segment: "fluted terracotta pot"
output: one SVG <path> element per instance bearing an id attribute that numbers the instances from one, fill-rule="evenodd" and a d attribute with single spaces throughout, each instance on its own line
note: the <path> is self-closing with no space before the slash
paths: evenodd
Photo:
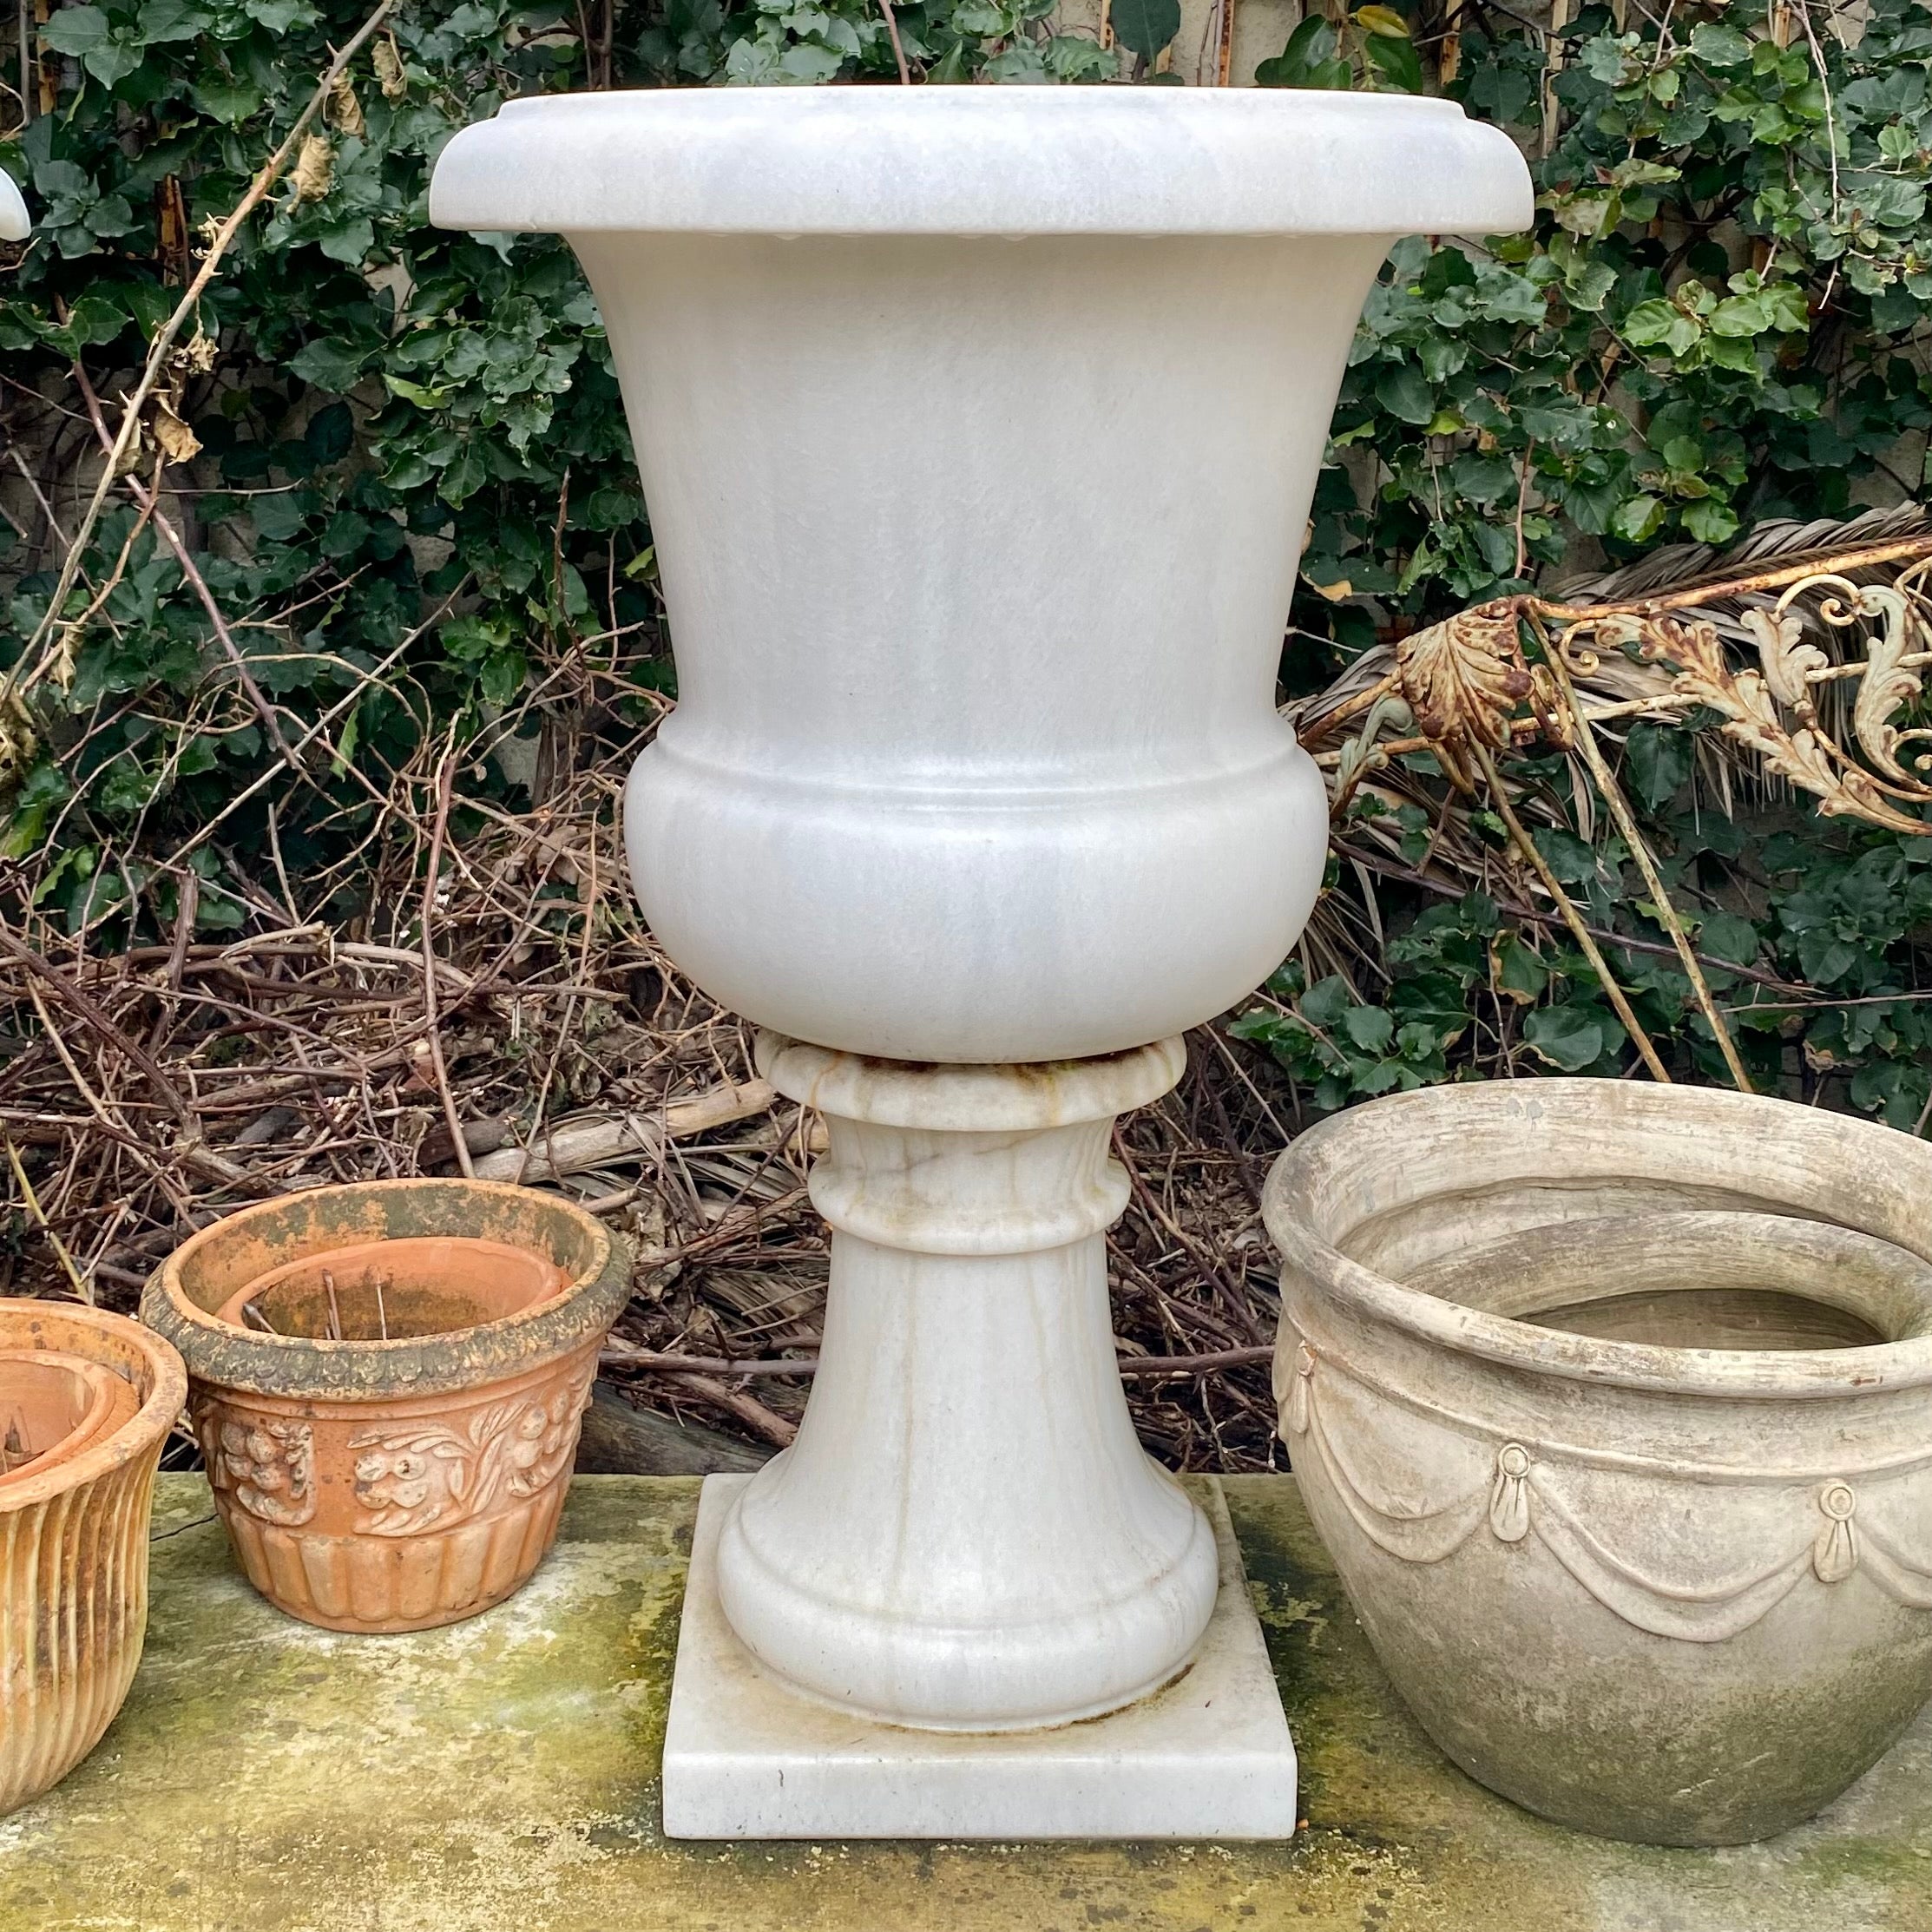
<path id="1" fill-rule="evenodd" d="M 0 1811 L 9 1811 L 53 1786 L 95 1745 L 122 1704 L 141 1656 L 147 1613 L 148 1540 L 153 1479 L 162 1444 L 186 1398 L 186 1376 L 175 1350 L 129 1319 L 70 1304 L 0 1298 L 0 1438 L 13 1440 L 12 1469 L 0 1478 Z"/>
<path id="2" fill-rule="evenodd" d="M 621 1239 L 571 1205 L 528 1189 L 460 1180 L 418 1180 L 322 1188 L 242 1210 L 194 1236 L 159 1270 L 143 1295 L 142 1317 L 178 1345 L 188 1365 L 191 1409 L 220 1514 L 251 1583 L 281 1610 L 313 1624 L 351 1632 L 398 1632 L 456 1622 L 505 1599 L 529 1576 L 553 1541 L 601 1341 L 629 1294 L 629 1256 Z M 413 1301 L 394 1291 L 411 1267 L 383 1271 L 392 1293 L 379 1316 L 366 1272 L 386 1243 L 420 1265 L 427 1243 L 444 1241 L 448 1277 Z M 521 1291 L 505 1297 L 502 1254 L 463 1258 L 465 1239 L 532 1257 Z M 275 1333 L 246 1324 L 243 1306 L 318 1323 L 327 1296 L 327 1327 L 316 1333 Z"/>

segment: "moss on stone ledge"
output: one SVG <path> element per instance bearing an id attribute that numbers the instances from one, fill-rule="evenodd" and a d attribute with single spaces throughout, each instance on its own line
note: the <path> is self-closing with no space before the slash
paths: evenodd
<path id="1" fill-rule="evenodd" d="M 94 1755 L 49 1798 L 0 1823 L 0 1929 L 16 1932 L 1087 1932 L 1087 1928 L 1339 1932 L 1921 1932 L 1932 1924 L 1932 1727 L 1924 1723 L 1823 1821 L 1768 1845 L 1712 1853 L 1648 1850 L 1578 1836 L 1528 1817 L 1463 1778 L 1435 1753 L 1380 1677 L 1286 1478 L 1235 1478 L 1226 1484 L 1302 1754 L 1306 1830 L 1287 1846 L 699 1845 L 668 1843 L 657 1833 L 657 1765 L 696 1483 L 693 1479 L 579 1478 L 558 1548 L 524 1593 L 494 1612 L 449 1630 L 382 1640 L 332 1635 L 289 1621 L 256 1599 L 233 1566 L 198 1477 L 161 1479 L 148 1651 L 126 1711 Z"/>

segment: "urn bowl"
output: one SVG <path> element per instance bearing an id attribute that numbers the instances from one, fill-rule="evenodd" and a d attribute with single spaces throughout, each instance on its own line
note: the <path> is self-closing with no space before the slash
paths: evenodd
<path id="1" fill-rule="evenodd" d="M 926 87 L 648 91 L 517 102 L 456 137 L 437 162 L 430 212 L 444 226 L 562 231 L 582 259 L 608 329 L 640 463 L 677 662 L 679 704 L 630 779 L 626 840 L 642 907 L 669 955 L 724 1004 L 787 1036 L 873 1056 L 958 1062 L 1052 1061 L 1135 1048 L 1213 1016 L 1277 967 L 1310 912 L 1326 851 L 1324 785 L 1275 707 L 1275 678 L 1316 475 L 1357 316 L 1390 240 L 1408 232 L 1493 232 L 1528 222 L 1529 177 L 1510 141 L 1442 101 L 1277 90 Z"/>

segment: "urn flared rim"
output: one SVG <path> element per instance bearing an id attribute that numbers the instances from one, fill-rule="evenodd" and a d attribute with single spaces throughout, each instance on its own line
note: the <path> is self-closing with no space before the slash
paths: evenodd
<path id="1" fill-rule="evenodd" d="M 1550 1078 L 1452 1086 L 1390 1095 L 1327 1119 L 1298 1137 L 1276 1163 L 1264 1191 L 1263 1219 L 1288 1268 L 1346 1312 L 1450 1351 L 1528 1373 L 1620 1388 L 1751 1400 L 1826 1399 L 1922 1387 L 1932 1383 L 1932 1334 L 1865 1347 L 1769 1351 L 1666 1347 L 1574 1334 L 1460 1304 L 1392 1278 L 1342 1252 L 1320 1226 L 1319 1202 L 1346 1173 L 1364 1176 L 1378 1215 L 1432 1198 L 1413 1177 L 1432 1164 L 1461 1166 L 1464 1192 L 1517 1182 L 1649 1178 L 1744 1205 L 1855 1228 L 1932 1261 L 1932 1145 L 1879 1124 L 1765 1097 L 1708 1089 L 1582 1078 Z"/>
<path id="2" fill-rule="evenodd" d="M 1529 225 L 1534 192 L 1522 155 L 1502 131 L 1469 119 L 1456 102 L 1410 96 L 1304 90 L 1012 87 L 663 89 L 522 98 L 457 135 L 437 159 L 430 196 L 430 220 L 444 227 L 486 231 L 697 233 L 782 235 L 1129 236 L 1345 235 L 1507 232 Z"/>

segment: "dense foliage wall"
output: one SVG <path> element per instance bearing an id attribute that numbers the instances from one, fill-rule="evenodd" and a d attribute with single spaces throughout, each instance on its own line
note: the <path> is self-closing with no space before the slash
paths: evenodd
<path id="1" fill-rule="evenodd" d="M 444 746 L 473 751 L 464 792 L 514 810 L 538 805 L 601 732 L 632 732 L 674 683 L 649 536 L 596 309 L 558 241 L 440 233 L 425 220 L 429 167 L 450 132 L 516 93 L 569 87 L 851 81 L 980 82 L 1158 82 L 1175 0 L 1113 0 L 1110 45 L 1035 0 L 766 0 L 399 6 L 355 59 L 273 194 L 241 232 L 171 358 L 141 443 L 50 629 L 47 600 L 100 466 L 99 433 L 207 242 L 365 15 L 359 0 L 72 0 L 54 9 L 15 76 L 0 161 L 25 187 L 36 231 L 0 271 L 6 692 L 0 734 L 8 911 L 109 945 L 173 930 L 183 902 L 205 933 L 268 917 L 263 870 L 312 885 L 313 907 L 347 925 L 371 916 L 369 851 L 398 772 L 424 784 Z M 1541 195 L 1534 233 L 1479 245 L 1419 238 L 1399 246 L 1364 319 L 1337 412 L 1283 672 L 1290 692 L 1314 689 L 1367 645 L 1474 600 L 1683 541 L 1720 545 L 1759 518 L 1829 516 L 1920 494 L 1932 393 L 1925 344 L 1932 291 L 1932 14 L 1917 3 L 1564 6 L 1541 26 L 1488 0 L 1411 0 L 1304 22 L 1258 76 L 1265 85 L 1442 89 L 1513 131 L 1533 158 Z M 1822 822 L 1737 775 L 1727 814 L 1693 731 L 1643 724 L 1629 732 L 1625 771 L 1697 929 L 1758 980 L 1726 980 L 1760 1069 L 1913 1127 L 1932 1101 L 1932 1029 L 1920 986 L 1932 912 L 1932 841 Z M 1575 957 L 1480 891 L 1442 902 L 1383 884 L 1373 947 L 1340 948 L 1284 977 L 1250 1028 L 1334 1101 L 1473 1066 L 1614 1069 L 1629 1054 Z M 1554 759 L 1514 767 L 1545 801 L 1547 844 L 1604 928 L 1656 937 L 1620 849 Z M 1673 965 L 1624 955 L 1647 1025 L 1691 1066 L 1715 1064 Z M 1479 845 L 1495 828 L 1462 810 L 1456 831 Z"/>

